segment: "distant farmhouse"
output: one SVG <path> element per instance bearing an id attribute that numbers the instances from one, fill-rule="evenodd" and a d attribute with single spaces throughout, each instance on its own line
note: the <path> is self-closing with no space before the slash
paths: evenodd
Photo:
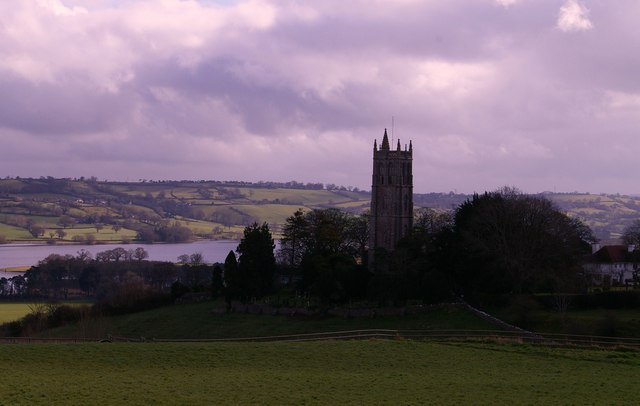
<path id="1" fill-rule="evenodd" d="M 391 150 L 386 128 L 380 148 L 374 139 L 370 223 L 369 246 L 369 266 L 374 266 L 376 251 L 392 252 L 401 238 L 410 233 L 413 225 L 413 188 L 412 165 L 412 142 L 402 150 L 400 140 L 398 140 L 396 150 Z"/>
<path id="2" fill-rule="evenodd" d="M 589 283 L 595 286 L 609 287 L 614 286 L 633 286 L 637 284 L 640 273 L 640 251 L 637 250 L 635 245 L 608 245 L 601 247 L 596 243 L 592 248 L 592 254 L 584 267 L 585 274 Z"/>

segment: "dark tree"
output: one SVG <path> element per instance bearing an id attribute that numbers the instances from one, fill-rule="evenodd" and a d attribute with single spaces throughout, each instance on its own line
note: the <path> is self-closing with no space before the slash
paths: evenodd
<path id="1" fill-rule="evenodd" d="M 309 238 L 309 222 L 301 209 L 298 209 L 293 216 L 288 217 L 283 228 L 283 236 L 280 242 L 280 248 L 278 254 L 280 261 L 285 265 L 291 267 L 295 267 L 299 266 L 306 251 L 306 243 Z"/>
<path id="2" fill-rule="evenodd" d="M 84 268 L 79 276 L 78 281 L 80 288 L 85 292 L 89 294 L 94 294 L 98 285 L 99 281 L 99 273 L 97 268 L 94 264 L 90 264 Z"/>
<path id="3" fill-rule="evenodd" d="M 202 253 L 200 252 L 195 252 L 189 256 L 189 261 L 191 265 L 200 265 L 204 264 L 204 257 Z"/>
<path id="4" fill-rule="evenodd" d="M 360 261 L 363 265 L 367 265 L 368 256 L 369 228 L 370 223 L 367 216 L 350 216 L 348 219 L 345 235 L 349 248 L 348 253 L 352 255 L 355 259 Z"/>
<path id="5" fill-rule="evenodd" d="M 212 295 L 214 298 L 218 297 L 222 293 L 224 289 L 223 270 L 220 264 L 216 263 L 213 268 L 212 277 L 212 281 L 211 285 Z"/>
<path id="6" fill-rule="evenodd" d="M 347 254 L 359 261 L 363 261 L 366 256 L 368 232 L 368 223 L 366 217 L 360 217 L 335 209 L 317 209 L 304 213 L 300 210 L 287 219 L 283 232 L 280 249 L 278 255 L 281 261 L 290 266 L 299 266 L 305 256 L 322 256 L 326 257 L 336 254 Z"/>
<path id="7" fill-rule="evenodd" d="M 268 226 L 265 222 L 260 226 L 256 223 L 244 228 L 244 235 L 236 250 L 239 254 L 238 263 L 238 269 L 242 280 L 243 294 L 247 297 L 262 297 L 269 293 L 273 288 L 276 265 L 274 253 L 275 244 Z"/>
<path id="8" fill-rule="evenodd" d="M 75 225 L 75 220 L 69 216 L 68 215 L 64 215 L 60 217 L 58 221 L 58 225 L 62 226 L 63 228 L 72 227 Z"/>
<path id="9" fill-rule="evenodd" d="M 503 189 L 499 191 L 475 196 L 461 205 L 455 213 L 454 242 L 450 247 L 449 255 L 457 282 L 468 292 L 509 293 L 562 290 L 569 288 L 579 272 L 582 258 L 590 252 L 590 243 L 595 241 L 590 229 L 577 219 L 573 219 L 558 210 L 550 201 L 543 197 L 524 195 L 513 189 Z"/>
<path id="10" fill-rule="evenodd" d="M 317 296 L 325 303 L 344 301 L 363 297 L 370 276 L 366 269 L 368 234 L 368 222 L 366 217 L 354 215 L 334 209 L 318 209 L 303 213 L 300 209 L 288 219 L 283 231 L 278 257 L 291 273 L 299 275 L 299 288 Z"/>
<path id="11" fill-rule="evenodd" d="M 189 255 L 187 254 L 182 254 L 177 257 L 177 259 L 179 264 L 183 264 L 184 265 L 188 264 L 189 260 Z"/>
<path id="12" fill-rule="evenodd" d="M 417 299 L 427 303 L 435 303 L 451 300 L 453 292 L 453 284 L 449 265 L 451 252 L 447 250 L 453 224 L 453 217 L 450 212 L 424 208 L 416 210 L 413 231 L 402 239 L 394 251 L 390 253 L 382 250 L 376 252 L 376 262 L 378 271 L 373 277 L 368 288 L 369 299 L 376 300 L 381 303 L 392 304 L 404 303 L 407 299 Z"/>
<path id="13" fill-rule="evenodd" d="M 242 292 L 241 279 L 239 273 L 237 259 L 234 252 L 231 250 L 225 259 L 223 276 L 225 288 L 225 299 L 229 307 L 232 300 L 238 299 Z"/>
<path id="14" fill-rule="evenodd" d="M 423 235 L 433 236 L 444 230 L 452 227 L 454 219 L 452 213 L 448 211 L 436 210 L 429 208 L 421 208 L 416 210 L 414 222 L 414 230 Z"/>
<path id="15" fill-rule="evenodd" d="M 45 231 L 44 227 L 38 225 L 34 225 L 29 228 L 29 231 L 34 238 L 44 235 Z"/>
<path id="16" fill-rule="evenodd" d="M 630 225 L 625 228 L 623 233 L 621 237 L 622 242 L 627 245 L 634 245 L 638 248 L 640 248 L 640 220 L 634 220 Z"/>
<path id="17" fill-rule="evenodd" d="M 148 253 L 145 249 L 141 247 L 137 247 L 132 253 L 131 256 L 134 260 L 141 261 L 149 257 Z"/>

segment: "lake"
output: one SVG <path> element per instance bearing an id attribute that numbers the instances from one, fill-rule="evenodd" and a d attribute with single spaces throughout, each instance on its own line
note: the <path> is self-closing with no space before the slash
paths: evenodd
<path id="1" fill-rule="evenodd" d="M 205 263 L 223 262 L 230 251 L 236 249 L 239 241 L 198 241 L 193 243 L 173 244 L 128 244 L 72 245 L 45 245 L 11 244 L 0 245 L 0 269 L 10 267 L 35 265 L 50 254 L 69 255 L 76 255 L 82 249 L 89 251 L 93 257 L 100 252 L 113 249 L 117 247 L 121 247 L 127 250 L 143 247 L 149 254 L 149 260 L 176 262 L 178 257 L 183 254 L 191 255 L 198 252 L 203 254 Z M 9 276 L 16 274 L 12 272 Z"/>

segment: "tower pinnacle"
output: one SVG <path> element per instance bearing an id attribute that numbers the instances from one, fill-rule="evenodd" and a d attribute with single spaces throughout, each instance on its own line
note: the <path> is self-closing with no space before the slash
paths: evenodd
<path id="1" fill-rule="evenodd" d="M 380 149 L 381 150 L 390 150 L 390 147 L 387 132 L 386 127 L 385 129 L 383 139 Z"/>

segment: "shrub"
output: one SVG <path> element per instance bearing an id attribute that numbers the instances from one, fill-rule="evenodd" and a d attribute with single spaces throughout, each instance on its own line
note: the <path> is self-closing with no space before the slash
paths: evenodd
<path id="1" fill-rule="evenodd" d="M 573 304 L 580 309 L 590 309 L 599 308 L 610 309 L 633 308 L 640 307 L 640 292 L 636 291 L 616 292 L 610 291 L 595 294 L 577 295 L 573 298 Z"/>

